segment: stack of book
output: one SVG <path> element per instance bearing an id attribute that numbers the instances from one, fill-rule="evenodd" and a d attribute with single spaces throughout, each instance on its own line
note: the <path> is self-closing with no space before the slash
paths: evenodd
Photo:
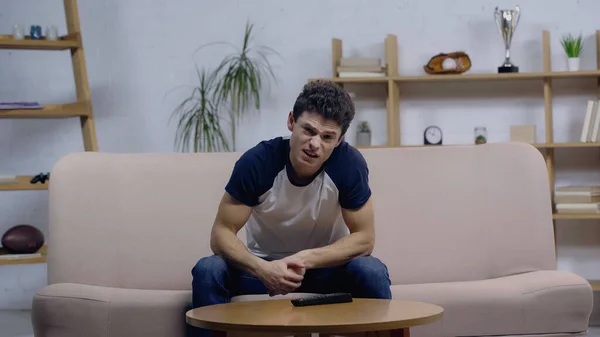
<path id="1" fill-rule="evenodd" d="M 556 205 L 557 214 L 600 214 L 600 186 L 565 186 L 563 187 L 557 187 L 555 193 L 554 201 Z"/>
<path id="2" fill-rule="evenodd" d="M 341 58 L 340 64 L 337 68 L 338 76 L 346 78 L 351 77 L 386 77 L 386 68 L 381 66 L 381 59 L 377 58 Z"/>
<path id="3" fill-rule="evenodd" d="M 600 142 L 600 103 L 596 100 L 589 100 L 587 107 L 580 139 L 581 142 Z"/>

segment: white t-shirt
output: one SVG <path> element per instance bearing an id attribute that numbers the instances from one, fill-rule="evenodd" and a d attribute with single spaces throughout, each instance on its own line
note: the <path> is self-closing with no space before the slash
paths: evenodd
<path id="1" fill-rule="evenodd" d="M 372 196 L 368 181 L 368 166 L 361 153 L 343 140 L 308 184 L 299 185 L 289 180 L 292 168 L 289 158 L 289 138 L 278 137 L 270 140 L 263 141 L 244 153 L 237 161 L 225 190 L 235 199 L 253 208 L 252 212 L 245 226 L 248 250 L 258 256 L 274 259 L 279 259 L 305 249 L 317 248 L 331 244 L 349 233 L 341 214 L 341 208 L 354 209 L 360 208 Z"/>

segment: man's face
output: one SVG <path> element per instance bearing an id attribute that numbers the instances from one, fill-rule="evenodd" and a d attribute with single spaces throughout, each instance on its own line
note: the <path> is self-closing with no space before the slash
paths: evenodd
<path id="1" fill-rule="evenodd" d="M 295 122 L 291 111 L 288 118 L 288 128 L 292 133 L 290 139 L 290 159 L 294 169 L 299 176 L 310 176 L 314 174 L 330 156 L 333 151 L 341 142 L 341 127 L 337 122 L 326 119 L 317 113 L 307 112 L 302 113 L 296 122 Z"/>

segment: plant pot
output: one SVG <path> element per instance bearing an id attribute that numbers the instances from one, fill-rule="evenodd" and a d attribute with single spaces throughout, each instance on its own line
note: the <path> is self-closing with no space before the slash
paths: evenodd
<path id="1" fill-rule="evenodd" d="M 567 61 L 568 70 L 571 71 L 579 71 L 580 67 L 580 58 L 578 57 L 569 57 Z"/>
<path id="2" fill-rule="evenodd" d="M 370 146 L 371 144 L 371 133 L 369 132 L 357 132 L 357 141 L 356 139 L 357 146 Z"/>

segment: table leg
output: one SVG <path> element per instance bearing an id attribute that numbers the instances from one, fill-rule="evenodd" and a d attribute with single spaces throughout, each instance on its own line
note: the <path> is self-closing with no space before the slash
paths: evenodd
<path id="1" fill-rule="evenodd" d="M 401 328 L 403 329 L 399 329 L 391 330 L 389 331 L 390 335 L 390 337 L 410 337 L 410 332 L 409 328 Z"/>
<path id="2" fill-rule="evenodd" d="M 319 337 L 337 337 L 341 336 L 346 337 L 410 337 L 409 332 L 409 328 L 405 329 L 399 329 L 393 330 L 377 331 L 358 333 L 339 334 L 335 334 L 319 333 Z"/>

